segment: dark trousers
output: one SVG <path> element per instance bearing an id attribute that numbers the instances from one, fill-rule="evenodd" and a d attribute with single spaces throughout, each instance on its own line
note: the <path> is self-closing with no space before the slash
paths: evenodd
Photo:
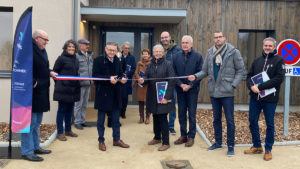
<path id="1" fill-rule="evenodd" d="M 59 102 L 58 104 L 58 108 L 56 120 L 57 128 L 57 134 L 63 134 L 63 122 L 65 122 L 65 132 L 71 132 L 71 120 L 73 112 L 74 104 L 75 103 L 69 103 Z"/>
<path id="2" fill-rule="evenodd" d="M 123 117 L 127 117 L 125 115 L 128 103 L 128 95 L 125 96 L 127 97 L 122 97 L 122 104 L 120 112 L 120 116 Z"/>
<path id="3" fill-rule="evenodd" d="M 178 115 L 179 119 L 181 136 L 184 137 L 195 138 L 196 130 L 196 112 L 197 106 L 198 92 L 190 91 L 186 92 L 177 92 L 178 100 Z M 187 133 L 187 116 L 188 116 L 189 124 L 189 130 Z M 188 115 L 187 114 L 188 111 Z"/>
<path id="4" fill-rule="evenodd" d="M 161 140 L 162 138 L 162 144 L 165 145 L 169 145 L 169 135 L 168 124 L 167 115 L 169 114 L 153 114 L 153 123 L 154 137 L 155 140 Z"/>
<path id="5" fill-rule="evenodd" d="M 272 103 L 264 102 L 256 100 L 256 98 L 250 97 L 249 112 L 249 117 L 250 129 L 252 136 L 252 138 L 253 146 L 257 148 L 261 147 L 261 143 L 259 129 L 258 122 L 261 111 L 262 110 L 263 110 L 267 127 L 266 131 L 265 146 L 265 150 L 267 151 L 271 151 L 274 143 L 274 134 L 275 130 L 274 123 L 274 116 L 277 104 L 276 103 Z"/>
<path id="6" fill-rule="evenodd" d="M 112 111 L 108 113 L 110 113 L 110 117 L 112 121 L 113 137 L 113 141 L 119 141 L 120 139 L 120 130 L 119 113 L 119 109 L 115 106 L 114 106 Z M 104 128 L 105 116 L 105 112 L 98 109 L 97 131 L 98 129 L 98 140 L 99 142 L 103 142 L 105 141 L 104 136 L 105 126 Z"/>
<path id="7" fill-rule="evenodd" d="M 140 101 L 138 102 L 139 104 L 139 110 L 140 118 L 144 119 L 144 108 L 145 110 L 144 105 L 145 107 L 145 102 L 144 101 Z M 146 112 L 146 118 L 149 118 L 150 117 L 150 113 L 148 112 Z"/>
<path id="8" fill-rule="evenodd" d="M 214 119 L 213 123 L 214 129 L 215 138 L 215 142 L 220 145 L 222 144 L 222 107 L 223 107 L 227 124 L 227 146 L 231 146 L 233 147 L 235 143 L 235 132 L 234 113 L 234 97 L 227 97 L 217 98 L 211 97 L 211 101 L 213 109 L 213 115 Z"/>

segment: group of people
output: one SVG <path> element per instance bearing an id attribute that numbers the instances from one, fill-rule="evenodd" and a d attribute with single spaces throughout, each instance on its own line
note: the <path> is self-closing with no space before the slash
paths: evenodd
<path id="1" fill-rule="evenodd" d="M 150 124 L 150 114 L 153 114 L 153 123 L 154 137 L 147 145 L 162 144 L 157 151 L 164 151 L 170 148 L 169 134 L 176 134 L 174 127 L 174 122 L 176 118 L 176 95 L 178 104 L 178 115 L 180 127 L 180 137 L 173 143 L 176 145 L 185 144 L 185 147 L 193 147 L 196 130 L 196 116 L 197 102 L 201 79 L 208 77 L 207 86 L 213 110 L 215 143 L 207 149 L 214 150 L 222 147 L 222 109 L 224 110 L 227 126 L 227 156 L 234 156 L 235 134 L 234 111 L 234 91 L 246 75 L 243 59 L 238 49 L 226 41 L 224 33 L 220 31 L 214 33 L 214 44 L 208 51 L 203 62 L 201 54 L 193 49 L 193 38 L 187 34 L 181 38 L 181 48 L 172 40 L 169 32 L 162 32 L 160 44 L 155 45 L 152 50 L 153 58 L 149 49 L 143 49 L 141 59 L 136 65 L 134 57 L 130 53 L 130 42 L 123 43 L 121 55 L 117 42 L 108 42 L 105 47 L 105 54 L 93 59 L 93 53 L 88 52 L 89 41 L 83 38 L 77 42 L 69 39 L 64 45 L 62 54 L 57 58 L 52 71 L 49 67 L 49 62 L 45 48 L 49 40 L 46 32 L 42 30 L 36 30 L 33 34 L 33 79 L 33 95 L 32 116 L 30 133 L 22 133 L 21 146 L 23 158 L 32 161 L 40 161 L 44 159 L 36 154 L 50 154 L 51 150 L 45 150 L 39 147 L 38 129 L 42 120 L 43 112 L 49 111 L 50 107 L 49 96 L 50 77 L 54 78 L 58 75 L 65 75 L 106 78 L 110 80 L 93 81 L 89 80 L 81 81 L 55 80 L 55 86 L 53 100 L 58 101 L 57 122 L 57 139 L 64 141 L 68 140 L 65 136 L 75 137 L 79 136 L 71 130 L 72 113 L 74 108 L 75 126 L 79 130 L 87 126 L 85 122 L 85 115 L 91 84 L 95 84 L 95 100 L 94 108 L 98 110 L 97 128 L 98 132 L 98 149 L 106 152 L 104 133 L 105 114 L 108 116 L 108 125 L 113 131 L 113 146 L 118 146 L 124 148 L 129 148 L 128 144 L 120 139 L 120 117 L 126 118 L 125 114 L 128 101 L 128 95 L 132 93 L 132 86 L 136 88 L 136 100 L 138 101 L 140 118 L 138 123 Z M 250 91 L 249 118 L 253 147 L 243 152 L 247 154 L 263 153 L 259 131 L 258 120 L 261 110 L 264 111 L 267 129 L 264 160 L 272 160 L 271 152 L 274 141 L 274 115 L 279 97 L 280 85 L 283 80 L 285 71 L 283 58 L 276 53 L 276 40 L 268 36 L 263 42 L 263 55 L 254 60 L 247 75 L 247 86 Z M 252 78 L 263 71 L 269 76 L 270 80 L 260 84 L 253 82 Z M 270 88 L 275 88 L 276 92 L 263 97 L 259 93 Z M 158 94 L 158 84 L 165 84 L 165 89 Z M 144 108 L 146 104 L 146 112 Z"/>

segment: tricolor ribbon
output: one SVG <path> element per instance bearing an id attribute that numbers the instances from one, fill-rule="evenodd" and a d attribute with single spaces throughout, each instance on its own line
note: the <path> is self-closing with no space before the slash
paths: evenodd
<path id="1" fill-rule="evenodd" d="M 88 77 L 73 76 L 63 75 L 57 75 L 55 79 L 56 80 L 100 80 L 109 81 L 112 79 L 108 78 L 104 78 Z M 188 76 L 179 76 L 177 77 L 171 77 L 157 78 L 153 78 L 143 79 L 146 80 L 156 80 L 171 79 L 181 79 L 188 78 Z M 137 79 L 126 79 L 129 80 L 139 80 Z"/>

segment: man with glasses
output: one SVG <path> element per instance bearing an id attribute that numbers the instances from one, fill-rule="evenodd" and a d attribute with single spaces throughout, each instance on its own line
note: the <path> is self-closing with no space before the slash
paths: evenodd
<path id="1" fill-rule="evenodd" d="M 207 150 L 214 150 L 222 147 L 222 108 L 224 109 L 227 125 L 227 144 L 228 148 L 227 155 L 230 156 L 234 156 L 235 133 L 234 112 L 234 90 L 239 84 L 243 78 L 244 74 L 244 63 L 239 50 L 229 43 L 227 43 L 223 32 L 214 32 L 214 45 L 208 50 L 201 72 L 189 76 L 188 79 L 191 81 L 203 79 L 204 77 L 208 76 L 207 88 L 210 95 L 213 111 L 213 115 L 214 119 L 213 123 L 215 139 L 215 143 Z"/>
<path id="2" fill-rule="evenodd" d="M 167 60 L 172 63 L 175 55 L 177 53 L 182 50 L 181 49 L 178 45 L 177 46 L 174 40 L 172 40 L 170 35 L 169 32 L 165 31 L 161 33 L 161 44 L 164 48 L 164 53 L 163 57 Z M 174 124 L 176 117 L 176 110 L 173 112 L 169 112 L 169 120 L 168 125 L 170 134 L 175 135 L 176 135 L 176 132 L 174 128 Z M 176 103 L 176 92 L 174 89 L 174 99 Z"/>
<path id="3" fill-rule="evenodd" d="M 104 142 L 104 129 L 105 113 L 109 113 L 111 115 L 113 134 L 113 146 L 118 146 L 124 148 L 129 148 L 129 145 L 124 143 L 120 138 L 120 126 L 119 117 L 121 105 L 121 85 L 126 83 L 126 79 L 123 75 L 120 61 L 116 55 L 117 53 L 117 48 L 118 44 L 113 42 L 107 42 L 105 49 L 105 55 L 95 58 L 93 64 L 93 70 L 92 77 L 106 78 L 111 80 L 103 80 L 95 81 L 95 97 L 94 108 L 98 110 L 98 118 L 97 122 L 98 138 L 99 143 L 98 146 L 100 151 L 106 151 L 106 146 Z"/>
<path id="4" fill-rule="evenodd" d="M 35 31 L 34 30 L 32 44 L 33 42 L 33 86 L 32 107 L 31 122 L 30 129 L 30 133 L 22 133 L 21 138 L 21 153 L 23 158 L 30 161 L 43 161 L 42 157 L 37 156 L 37 154 L 47 154 L 51 153 L 51 150 L 45 150 L 40 147 L 40 143 L 38 133 L 39 135 L 39 128 L 42 121 L 43 116 L 43 112 L 49 111 L 50 109 L 49 93 L 50 81 L 50 77 L 55 77 L 57 74 L 49 69 L 49 63 L 47 53 L 45 48 L 48 43 L 48 34 L 44 31 L 39 29 Z"/>

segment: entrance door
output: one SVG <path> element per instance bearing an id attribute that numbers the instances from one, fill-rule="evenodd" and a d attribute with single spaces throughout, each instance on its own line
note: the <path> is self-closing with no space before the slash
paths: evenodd
<path id="1" fill-rule="evenodd" d="M 100 31 L 100 40 L 99 53 L 103 55 L 105 51 L 105 46 L 106 42 L 117 42 L 121 48 L 123 44 L 125 41 L 130 42 L 131 46 L 130 52 L 135 58 L 136 63 L 140 60 L 141 56 L 141 50 L 144 48 L 152 49 L 153 39 L 152 34 L 153 36 L 153 29 L 151 28 L 133 28 L 107 27 L 103 27 Z M 129 96 L 128 103 L 129 104 L 137 104 L 136 99 L 136 92 L 134 88 L 133 89 L 133 94 Z"/>

